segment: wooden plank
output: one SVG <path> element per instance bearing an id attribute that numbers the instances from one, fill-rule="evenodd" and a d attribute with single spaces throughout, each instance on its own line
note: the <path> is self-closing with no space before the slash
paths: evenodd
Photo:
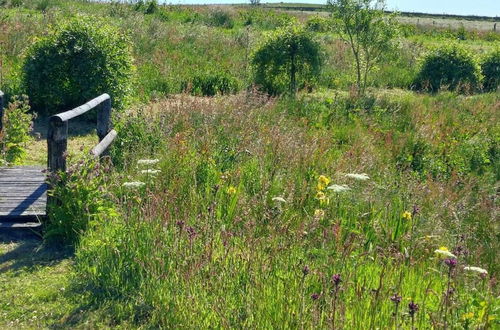
<path id="1" fill-rule="evenodd" d="M 4 94 L 0 89 L 0 132 L 1 132 L 3 128 L 3 124 L 4 104 Z"/>
<path id="2" fill-rule="evenodd" d="M 64 122 L 83 114 L 97 106 L 105 101 L 110 99 L 110 96 L 107 94 L 103 94 L 82 105 L 74 109 L 58 114 L 52 117 L 57 117 L 60 121 Z"/>
<path id="3" fill-rule="evenodd" d="M 91 150 L 91 154 L 95 157 L 99 157 L 106 150 L 116 137 L 117 136 L 117 132 L 115 130 L 111 130 L 98 145 L 97 145 Z"/>
<path id="4" fill-rule="evenodd" d="M 39 228 L 43 225 L 39 222 L 0 222 L 0 228 L 5 229 L 16 229 L 27 228 L 34 229 Z"/>

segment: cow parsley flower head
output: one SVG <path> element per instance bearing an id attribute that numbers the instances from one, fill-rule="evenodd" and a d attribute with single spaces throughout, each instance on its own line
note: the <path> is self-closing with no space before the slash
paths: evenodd
<path id="1" fill-rule="evenodd" d="M 488 274 L 488 271 L 482 268 L 473 266 L 467 266 L 463 268 L 467 271 L 472 271 L 476 272 L 480 274 L 484 274 L 484 275 Z"/>
<path id="2" fill-rule="evenodd" d="M 337 193 L 345 192 L 350 190 L 350 187 L 346 186 L 348 185 L 343 185 L 331 184 L 327 189 Z"/>
<path id="3" fill-rule="evenodd" d="M 132 181 L 134 182 L 127 182 L 123 183 L 123 186 L 127 188 L 137 188 L 141 187 L 145 185 L 145 183 L 137 181 Z"/>
<path id="4" fill-rule="evenodd" d="M 448 248 L 443 246 L 436 250 L 434 252 L 442 258 L 456 258 L 456 256 L 450 252 L 449 252 Z"/>
<path id="5" fill-rule="evenodd" d="M 273 197 L 272 200 L 277 202 L 286 203 L 286 201 L 283 197 L 277 196 L 278 197 Z"/>
<path id="6" fill-rule="evenodd" d="M 358 180 L 363 181 L 370 179 L 368 175 L 364 173 L 359 174 L 357 173 L 349 173 L 344 175 L 346 176 L 346 177 Z"/>
<path id="7" fill-rule="evenodd" d="M 137 164 L 140 165 L 153 165 L 158 163 L 159 161 L 159 159 L 140 159 L 142 160 L 138 160 Z"/>
<path id="8" fill-rule="evenodd" d="M 162 170 L 153 169 L 150 169 L 146 170 L 141 170 L 141 173 L 144 174 L 150 174 L 154 175 L 160 173 L 161 171 Z"/>

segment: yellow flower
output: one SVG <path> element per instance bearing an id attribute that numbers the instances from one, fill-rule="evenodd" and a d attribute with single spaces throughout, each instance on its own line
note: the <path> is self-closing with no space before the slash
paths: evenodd
<path id="1" fill-rule="evenodd" d="M 229 186 L 226 191 L 227 191 L 227 193 L 231 195 L 235 194 L 237 190 L 236 189 L 234 186 Z"/>
<path id="2" fill-rule="evenodd" d="M 402 214 L 402 218 L 409 221 L 412 219 L 412 214 L 410 212 L 406 211 Z"/>
<path id="3" fill-rule="evenodd" d="M 474 317 L 474 313 L 472 312 L 468 312 L 470 313 L 466 313 L 462 315 L 462 319 L 465 320 L 469 320 L 473 318 Z"/>
<path id="4" fill-rule="evenodd" d="M 324 210 L 320 209 L 316 209 L 314 213 L 314 217 L 317 218 L 323 218 L 325 214 Z"/>
<path id="5" fill-rule="evenodd" d="M 320 175 L 318 179 L 318 190 L 322 190 L 326 188 L 331 181 L 332 180 L 328 177 L 324 175 Z M 324 188 L 320 189 L 319 188 L 320 186 Z"/>
<path id="6" fill-rule="evenodd" d="M 320 202 L 320 205 L 328 205 L 329 203 L 329 198 L 327 198 L 324 192 L 320 191 L 318 191 L 316 195 L 316 200 L 317 198 Z"/>

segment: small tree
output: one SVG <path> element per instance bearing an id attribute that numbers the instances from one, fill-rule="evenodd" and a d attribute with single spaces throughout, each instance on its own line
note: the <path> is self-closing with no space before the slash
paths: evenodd
<path id="1" fill-rule="evenodd" d="M 331 9 L 336 29 L 342 39 L 349 44 L 354 57 L 356 72 L 356 82 L 359 95 L 363 94 L 366 88 L 368 75 L 380 61 L 386 53 L 393 49 L 395 45 L 394 40 L 399 34 L 399 29 L 398 24 L 395 19 L 395 14 L 390 15 L 384 14 L 385 4 L 384 0 L 328 0 L 328 4 Z"/>
<path id="2" fill-rule="evenodd" d="M 295 95 L 299 84 L 305 85 L 312 82 L 319 73 L 321 66 L 320 46 L 312 37 L 310 33 L 299 27 L 295 26 L 287 26 L 269 34 L 261 45 L 252 55 L 251 64 L 253 68 L 254 78 L 254 83 L 260 88 L 270 94 L 274 95 L 282 93 L 288 90 L 290 94 Z"/>
<path id="3" fill-rule="evenodd" d="M 499 47 L 485 57 L 481 64 L 481 68 L 484 79 L 483 87 L 485 91 L 494 91 L 498 89 L 500 85 L 500 47 Z"/>
<path id="4" fill-rule="evenodd" d="M 254 6 L 256 6 L 260 5 L 260 0 L 250 0 L 250 4 Z"/>

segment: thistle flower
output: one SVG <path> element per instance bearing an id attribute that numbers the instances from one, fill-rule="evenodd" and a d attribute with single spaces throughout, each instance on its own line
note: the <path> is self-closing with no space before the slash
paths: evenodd
<path id="1" fill-rule="evenodd" d="M 344 175 L 346 176 L 346 177 L 358 180 L 363 181 L 370 179 L 368 175 L 364 173 L 359 174 L 355 173 L 349 173 Z"/>
<path id="2" fill-rule="evenodd" d="M 402 218 L 408 221 L 412 220 L 412 213 L 411 213 L 407 211 L 406 211 L 402 214 Z"/>
<path id="3" fill-rule="evenodd" d="M 283 197 L 279 197 L 280 196 L 276 197 L 273 197 L 272 200 L 277 202 L 286 203 L 286 201 Z"/>
<path id="4" fill-rule="evenodd" d="M 409 315 L 413 317 L 415 313 L 419 310 L 419 305 L 415 303 L 413 302 L 415 301 L 411 301 L 408 306 L 409 310 Z"/>
<path id="5" fill-rule="evenodd" d="M 139 165 L 153 165 L 158 163 L 159 161 L 159 159 L 140 159 L 142 160 L 138 160 L 137 163 Z"/>
<path id="6" fill-rule="evenodd" d="M 303 268 L 302 272 L 304 276 L 304 277 L 309 274 L 310 270 L 308 266 L 307 265 Z"/>
<path id="7" fill-rule="evenodd" d="M 331 186 L 327 187 L 328 190 L 332 190 L 333 192 L 338 193 L 349 191 L 351 189 L 346 185 L 340 185 L 332 184 Z"/>
<path id="8" fill-rule="evenodd" d="M 402 301 L 402 297 L 400 296 L 396 293 L 394 295 L 390 297 L 390 300 L 396 304 L 398 304 Z"/>
<path id="9" fill-rule="evenodd" d="M 455 268 L 457 264 L 457 260 L 453 258 L 447 258 L 449 259 L 445 259 L 444 262 L 447 266 L 451 269 Z"/>
<path id="10" fill-rule="evenodd" d="M 127 182 L 123 183 L 123 186 L 127 188 L 137 188 L 141 187 L 145 185 L 145 183 L 137 181 L 133 181 L 135 182 Z"/>
<path id="11" fill-rule="evenodd" d="M 332 277 L 332 281 L 333 283 L 336 287 L 339 286 L 342 281 L 341 276 L 340 274 L 334 274 Z"/>
<path id="12" fill-rule="evenodd" d="M 473 271 L 478 273 L 482 275 L 487 275 L 488 273 L 489 272 L 485 269 L 479 267 L 471 266 L 467 266 L 463 268 L 465 269 L 463 270 L 469 271 Z"/>
<path id="13" fill-rule="evenodd" d="M 434 252 L 442 258 L 456 258 L 456 256 L 450 252 L 449 251 L 447 247 L 446 247 L 443 246 L 438 249 L 434 251 Z"/>
<path id="14" fill-rule="evenodd" d="M 314 300 L 318 300 L 320 296 L 321 295 L 317 293 L 313 293 L 311 296 L 312 299 Z"/>

